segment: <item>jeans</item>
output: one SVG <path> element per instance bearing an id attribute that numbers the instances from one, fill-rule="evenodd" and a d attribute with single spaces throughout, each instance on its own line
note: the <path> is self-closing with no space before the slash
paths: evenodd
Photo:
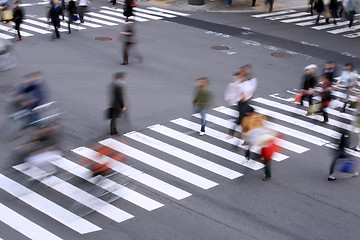
<path id="1" fill-rule="evenodd" d="M 201 130 L 199 131 L 204 132 L 205 132 L 206 121 L 206 117 L 207 109 L 197 108 L 195 109 L 195 113 L 200 113 L 201 118 L 200 123 L 201 121 Z"/>

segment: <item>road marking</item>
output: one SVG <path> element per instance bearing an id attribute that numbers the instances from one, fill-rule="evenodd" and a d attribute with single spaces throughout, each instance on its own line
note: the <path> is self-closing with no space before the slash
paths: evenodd
<path id="1" fill-rule="evenodd" d="M 137 12 L 133 15 L 135 15 L 135 20 L 138 20 L 139 17 L 143 17 L 145 19 L 143 20 L 147 20 L 145 18 L 151 19 L 154 20 L 160 20 L 164 18 L 156 16 L 140 13 L 141 12 Z M 103 6 L 101 6 L 102 9 L 106 9 L 110 11 L 113 11 L 120 12 L 123 17 L 126 17 L 121 13 L 123 13 L 123 9 L 114 9 L 109 7 Z"/>
<path id="2" fill-rule="evenodd" d="M 285 15 L 272 17 L 264 18 L 270 20 L 271 20 L 271 21 L 284 19 L 289 18 L 304 16 L 305 15 L 309 15 L 309 13 L 303 12 L 299 12 L 301 13 L 297 13 Z"/>
<path id="3" fill-rule="evenodd" d="M 243 176 L 243 174 L 232 170 L 223 166 L 188 152 L 153 138 L 138 132 L 131 132 L 123 135 L 125 136 L 142 143 L 171 155 L 202 168 L 220 175 L 227 178 L 232 179 Z"/>
<path id="4" fill-rule="evenodd" d="M 113 149 L 126 155 L 137 160 L 164 172 L 203 189 L 208 189 L 218 185 L 218 183 L 212 181 L 191 172 L 176 166 L 163 160 L 141 151 L 135 148 L 129 146 L 113 139 L 109 138 L 99 142 L 101 144 Z"/>
<path id="5" fill-rule="evenodd" d="M 353 38 L 360 37 L 360 32 L 355 33 L 349 34 L 344 35 L 342 36 L 349 38 Z"/>
<path id="6" fill-rule="evenodd" d="M 264 17 L 273 16 L 285 14 L 296 12 L 295 10 L 283 10 L 285 11 L 281 11 L 272 13 L 261 14 L 251 15 L 251 17 L 259 18 Z"/>
<path id="7" fill-rule="evenodd" d="M 217 146 L 187 135 L 179 132 L 167 127 L 158 124 L 153 126 L 148 127 L 149 129 L 159 133 L 190 145 L 196 147 L 220 157 L 236 163 L 254 170 L 258 170 L 264 167 L 264 164 L 252 160 L 246 161 L 245 157 L 231 151 L 221 148 Z"/>
<path id="8" fill-rule="evenodd" d="M 191 14 L 187 14 L 175 11 L 162 9 L 161 8 L 153 7 L 147 7 L 147 9 L 153 10 L 157 11 L 171 14 L 181 16 L 188 16 Z"/>
<path id="9" fill-rule="evenodd" d="M 245 149 L 246 148 L 242 145 L 245 141 L 236 137 L 229 138 L 229 135 L 213 129 L 208 127 L 206 127 L 206 135 L 238 147 Z M 201 127 L 201 125 L 189 121 L 185 119 L 180 118 L 170 121 L 176 124 L 195 131 L 199 131 Z M 276 152 L 272 155 L 272 159 L 279 162 L 289 158 L 289 157 L 280 153 Z M 261 149 L 260 148 L 256 148 L 258 150 L 254 150 L 255 148 L 257 146 L 253 146 L 255 147 L 251 150 L 259 154 Z"/>
<path id="10" fill-rule="evenodd" d="M 360 29 L 360 25 L 356 25 L 358 26 L 348 27 L 342 28 L 330 31 L 327 31 L 328 33 L 335 34 L 346 32 L 352 31 Z"/>
<path id="11" fill-rule="evenodd" d="M 127 18 L 119 11 L 121 10 L 116 10 L 116 12 L 107 10 L 100 10 L 101 13 L 103 13 L 111 15 L 122 18 Z M 134 19 L 137 21 L 142 22 L 146 22 L 150 20 L 139 17 L 134 16 Z M 108 18 L 110 20 L 111 20 L 109 16 Z"/>
<path id="12" fill-rule="evenodd" d="M 165 194 L 179 200 L 183 199 L 187 197 L 191 196 L 191 194 L 187 192 L 149 175 L 134 168 L 105 156 L 99 159 L 98 157 L 99 153 L 91 149 L 85 147 L 81 147 L 71 150 L 74 152 L 82 156 L 90 159 L 96 162 L 101 163 L 109 162 L 110 163 L 109 167 L 115 171 L 120 173 L 147 186 Z"/>
<path id="13" fill-rule="evenodd" d="M 17 31 L 14 29 L 13 29 L 9 31 L 9 28 L 4 26 L 0 24 L 0 29 L 10 33 L 17 34 Z M 21 31 L 21 34 L 25 37 L 29 36 L 33 36 L 34 35 L 23 31 Z"/>
<path id="14" fill-rule="evenodd" d="M 121 23 L 125 23 L 125 20 L 124 20 L 117 18 L 112 17 L 105 15 L 97 13 L 92 12 L 89 12 L 85 14 L 88 15 L 104 19 L 109 20 L 115 22 Z M 101 9 L 100 13 L 102 11 Z"/>
<path id="15" fill-rule="evenodd" d="M 91 17 L 85 16 L 84 15 L 84 19 L 88 22 L 93 22 L 105 25 L 112 26 L 118 25 L 118 23 L 115 23 L 102 20 Z"/>
<path id="16" fill-rule="evenodd" d="M 29 19 L 24 19 L 23 21 L 31 24 L 43 27 L 46 29 L 50 29 L 49 28 L 53 30 L 54 30 L 54 27 L 50 24 L 48 24 L 44 22 L 40 22 Z M 57 29 L 60 31 L 58 32 L 65 32 L 68 30 L 61 28 Z"/>
<path id="17" fill-rule="evenodd" d="M 15 37 L 7 35 L 6 34 L 0 33 L 0 38 L 2 38 L 7 40 L 12 39 Z"/>
<path id="18" fill-rule="evenodd" d="M 27 29 L 28 30 L 42 34 L 49 34 L 52 32 L 44 30 L 30 26 L 25 24 L 21 24 L 21 29 Z M 21 34 L 22 34 L 22 30 L 21 30 Z"/>
<path id="19" fill-rule="evenodd" d="M 341 26 L 347 25 L 350 23 L 347 21 L 343 22 L 338 22 L 336 25 L 332 24 L 323 25 L 319 26 L 311 27 L 312 29 L 321 30 L 332 28 L 335 28 Z M 354 20 L 354 23 L 358 22 L 356 21 L 358 20 Z"/>
<path id="20" fill-rule="evenodd" d="M 173 18 L 177 16 L 165 13 L 153 11 L 140 8 L 136 7 L 134 8 L 136 12 L 142 12 L 155 15 L 162 16 L 162 17 Z"/>
<path id="21" fill-rule="evenodd" d="M 301 132 L 284 126 L 279 124 L 274 123 L 267 121 L 266 123 L 266 127 L 270 128 L 276 131 L 299 139 L 320 146 L 330 142 L 327 140 L 325 140 L 312 135 Z M 212 109 L 214 110 L 227 115 L 234 117 L 238 117 L 238 112 L 232 109 L 223 106 Z"/>
<path id="22" fill-rule="evenodd" d="M 281 147 L 300 154 L 306 151 L 310 150 L 310 149 L 291 142 L 281 139 L 277 138 L 278 144 Z M 230 121 L 220 118 L 210 114 L 206 114 L 206 121 L 208 121 L 224 127 L 230 129 L 234 128 L 234 123 Z M 195 117 L 200 118 L 200 114 L 194 114 Z"/>
<path id="23" fill-rule="evenodd" d="M 296 25 L 301 26 L 307 26 L 314 25 L 317 23 L 314 21 L 308 21 L 306 22 L 296 23 Z M 319 19 L 319 24 L 322 24 L 326 22 L 326 21 L 325 19 L 321 19 L 320 21 Z"/>
<path id="24" fill-rule="evenodd" d="M 128 201 L 132 203 L 149 211 L 151 211 L 164 206 L 164 205 L 141 194 L 117 183 L 109 179 L 105 178 L 102 179 L 101 182 L 96 180 L 95 178 L 90 178 L 92 171 L 82 166 L 75 163 L 64 158 L 60 158 L 52 162 L 56 166 L 65 170 L 78 177 L 86 180 Z"/>
<path id="25" fill-rule="evenodd" d="M 36 209 L 56 220 L 68 227 L 81 234 L 84 234 L 92 232 L 101 230 L 101 228 L 76 215 L 62 207 L 52 202 L 18 183 L 12 180 L 1 174 L 0 175 L 0 188 L 1 188 L 12 195 Z"/>
<path id="26" fill-rule="evenodd" d="M 42 239 L 51 240 L 61 240 L 61 238 L 60 238 L 48 231 L 31 221 L 12 210 L 4 205 L 0 203 L 0 220 L 22 234 L 31 239 L 36 240 L 44 240 Z"/>
<path id="27" fill-rule="evenodd" d="M 95 28 L 99 28 L 104 26 L 102 26 L 97 24 L 86 22 L 82 23 L 81 24 L 81 25 L 90 27 Z M 78 25 L 80 24 L 78 24 L 73 22 L 71 25 L 71 26 L 73 25 L 77 27 L 82 27 Z M 68 17 L 64 17 L 64 18 L 67 22 L 68 25 L 69 18 Z M 75 28 L 77 30 L 81 30 L 76 28 Z"/>
<path id="28" fill-rule="evenodd" d="M 28 169 L 28 164 L 21 164 L 16 166 L 13 166 L 13 168 L 39 181 L 49 187 L 59 192 L 93 210 L 114 221 L 119 223 L 134 217 L 134 216 L 122 210 L 117 208 L 110 204 L 77 187 L 76 187 L 61 179 L 55 176 L 51 176 L 44 178 L 38 177 L 46 172 L 33 166 Z"/>
<path id="29" fill-rule="evenodd" d="M 279 21 L 285 23 L 290 23 L 304 21 L 315 19 L 318 17 L 316 16 L 307 16 L 309 17 L 304 17 L 289 19 Z"/>

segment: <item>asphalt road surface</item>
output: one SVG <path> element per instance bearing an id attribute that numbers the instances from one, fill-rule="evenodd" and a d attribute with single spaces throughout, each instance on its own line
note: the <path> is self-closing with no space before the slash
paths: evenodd
<path id="1" fill-rule="evenodd" d="M 349 129 L 355 112 L 349 108 L 343 115 L 335 105 L 329 112 L 330 121 L 323 125 L 321 116 L 305 117 L 306 108 L 295 105 L 291 102 L 300 85 L 304 67 L 312 63 L 319 65 L 319 76 L 326 61 L 333 60 L 338 64 L 338 75 L 346 62 L 353 62 L 356 68 L 360 66 L 360 49 L 356 29 L 349 31 L 338 20 L 338 26 L 305 24 L 312 19 L 284 21 L 308 16 L 302 10 L 264 15 L 260 13 L 219 13 L 168 11 L 140 2 L 135 25 L 138 42 L 134 49 L 145 58 L 141 63 L 130 53 L 130 64 L 122 67 L 122 43 L 119 35 L 123 28 L 122 4 L 112 9 L 110 3 L 103 0 L 90 7 L 83 29 L 61 32 L 61 39 L 52 40 L 43 18 L 47 5 L 33 3 L 25 8 L 27 17 L 23 25 L 23 41 L 15 43 L 16 67 L 0 73 L 1 95 L 1 121 L 6 123 L 6 100 L 11 96 L 6 87 L 16 87 L 27 73 L 39 70 L 43 71 L 51 100 L 57 101 L 62 113 L 60 120 L 62 157 L 53 162 L 59 172 L 54 176 L 36 181 L 28 181 L 34 172 L 25 170 L 13 152 L 14 143 L 5 141 L 1 145 L 0 170 L 0 239 L 152 239 L 358 239 L 360 208 L 358 202 L 360 195 L 358 189 L 359 178 L 344 176 L 333 182 L 326 181 L 334 146 L 342 129 Z M 251 64 L 258 80 L 258 88 L 251 102 L 255 109 L 269 117 L 269 126 L 285 136 L 284 149 L 272 162 L 273 178 L 267 182 L 260 181 L 264 174 L 263 165 L 255 160 L 244 162 L 244 151 L 240 148 L 236 153 L 231 150 L 239 141 L 226 137 L 235 113 L 225 103 L 223 97 L 226 86 L 237 69 L 246 64 Z M 128 156 L 129 162 L 123 163 L 114 161 L 110 185 L 97 186 L 84 180 L 87 170 L 76 164 L 84 157 L 97 160 L 93 147 L 99 143 L 112 148 Z M 109 103 L 108 87 L 114 73 L 120 71 L 127 72 L 127 117 L 119 120 L 119 137 L 109 137 L 109 122 L 103 118 Z M 209 77 L 213 100 L 209 112 L 205 137 L 198 135 L 200 119 L 192 114 L 192 101 L 196 79 L 204 76 Z M 341 101 L 344 97 L 344 91 L 338 88 L 333 94 Z M 13 34 L 1 29 L 0 37 L 12 39 Z M 359 153 L 349 150 L 352 157 L 358 160 Z M 111 41 L 98 41 L 96 37 L 109 37 Z M 111 192 L 102 196 L 101 186 Z M 214 46 L 224 46 L 229 49 L 215 50 Z"/>

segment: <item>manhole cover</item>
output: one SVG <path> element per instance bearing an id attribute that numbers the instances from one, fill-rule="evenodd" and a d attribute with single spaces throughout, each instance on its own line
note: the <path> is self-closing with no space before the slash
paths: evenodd
<path id="1" fill-rule="evenodd" d="M 6 93 L 15 91 L 15 88 L 11 86 L 0 86 L 0 93 Z"/>
<path id="2" fill-rule="evenodd" d="M 110 41 L 113 39 L 110 37 L 96 37 L 95 40 L 104 41 Z"/>
<path id="3" fill-rule="evenodd" d="M 226 46 L 212 46 L 211 48 L 215 50 L 227 50 L 230 48 Z"/>
<path id="4" fill-rule="evenodd" d="M 275 52 L 271 53 L 272 56 L 280 58 L 289 58 L 293 55 L 287 53 L 279 52 Z"/>

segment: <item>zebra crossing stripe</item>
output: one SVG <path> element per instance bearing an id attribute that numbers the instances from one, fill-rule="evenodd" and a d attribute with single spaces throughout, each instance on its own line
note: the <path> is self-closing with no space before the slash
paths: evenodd
<path id="1" fill-rule="evenodd" d="M 189 16 L 190 14 L 183 13 L 175 11 L 163 9 L 156 7 L 147 7 L 147 9 L 153 10 L 157 11 L 171 14 L 181 16 Z"/>
<path id="2" fill-rule="evenodd" d="M 122 222 L 134 217 L 134 216 L 108 203 L 69 183 L 55 176 L 51 176 L 44 178 L 38 177 L 46 172 L 32 165 L 29 170 L 27 164 L 21 164 L 16 166 L 13 166 L 13 168 L 39 181 L 49 187 L 59 192 L 89 208 L 116 222 Z"/>
<path id="3" fill-rule="evenodd" d="M 30 26 L 25 24 L 21 24 L 21 29 L 25 29 L 35 32 L 42 34 L 49 34 L 52 32 L 44 30 Z M 21 33 L 22 35 L 22 30 Z"/>
<path id="4" fill-rule="evenodd" d="M 82 23 L 81 24 L 81 25 L 90 27 L 95 28 L 99 28 L 103 26 L 97 24 L 86 22 Z M 68 24 L 69 18 L 65 16 L 64 18 L 67 22 Z M 80 27 L 79 24 L 73 23 L 71 24 L 75 24 L 73 25 Z M 76 29 L 78 30 L 77 27 Z"/>
<path id="5" fill-rule="evenodd" d="M 1 33 L 0 34 L 0 38 L 6 39 L 7 40 L 15 38 L 13 37 L 15 36 L 11 36 Z"/>
<path id="6" fill-rule="evenodd" d="M 109 179 L 105 178 L 101 179 L 101 183 L 94 178 L 88 178 L 93 173 L 88 169 L 84 167 L 66 159 L 62 157 L 52 162 L 56 166 L 65 170 L 78 177 L 86 180 L 93 183 L 102 188 L 132 203 L 149 211 L 151 211 L 164 206 L 164 205 L 141 194 L 117 183 Z"/>
<path id="7" fill-rule="evenodd" d="M 327 140 L 325 140 L 312 135 L 301 132 L 278 124 L 267 121 L 265 124 L 269 128 L 282 133 L 286 135 L 294 137 L 299 139 L 320 146 L 330 142 Z M 238 112 L 232 109 L 223 106 L 212 109 L 214 110 L 221 113 L 234 117 L 238 117 Z M 279 116 L 280 121 L 281 120 L 281 116 Z"/>
<path id="8" fill-rule="evenodd" d="M 249 168 L 254 170 L 258 170 L 264 167 L 264 164 L 252 160 L 246 161 L 245 157 L 231 151 L 221 148 L 217 146 L 187 135 L 179 132 L 167 127 L 158 124 L 153 126 L 148 127 L 149 129 L 162 134 L 169 137 L 180 141 L 190 145 L 196 147 L 220 157 L 241 165 Z"/>
<path id="9" fill-rule="evenodd" d="M 111 15 L 122 18 L 127 18 L 119 11 L 115 11 L 117 12 L 106 10 L 100 10 L 101 13 L 105 13 L 106 14 Z M 140 17 L 136 17 L 135 15 L 134 19 L 137 21 L 142 22 L 146 22 L 149 20 L 147 19 L 142 18 Z M 110 20 L 112 20 L 109 17 L 107 18 Z"/>
<path id="10" fill-rule="evenodd" d="M 279 22 L 288 23 L 299 22 L 303 21 L 312 20 L 317 18 L 317 16 L 309 16 L 307 17 L 303 17 L 290 19 L 282 20 Z M 313 22 L 314 24 L 316 23 L 314 22 Z"/>
<path id="11" fill-rule="evenodd" d="M 89 13 L 85 13 L 88 15 L 104 19 L 119 23 L 125 23 L 125 20 L 121 19 L 108 16 L 97 13 L 91 12 L 87 12 Z"/>
<path id="12" fill-rule="evenodd" d="M 140 8 L 136 7 L 133 9 L 137 12 L 142 12 L 154 15 L 163 16 L 161 17 L 173 18 L 177 16 L 161 12 L 153 11 Z"/>
<path id="13" fill-rule="evenodd" d="M 360 25 L 356 25 L 358 26 L 348 27 L 342 28 L 330 31 L 326 31 L 329 33 L 333 34 L 337 34 L 347 32 L 356 30 L 360 29 Z"/>
<path id="14" fill-rule="evenodd" d="M 307 15 L 309 15 L 309 13 L 303 12 L 299 12 L 301 13 L 297 13 L 284 15 L 272 17 L 265 18 L 272 21 L 284 19 L 289 18 L 293 18 L 302 16 Z"/>
<path id="15" fill-rule="evenodd" d="M 140 13 L 141 12 L 136 12 L 135 17 L 136 20 L 138 20 L 138 17 L 141 17 L 150 19 L 155 20 L 160 20 L 164 18 L 156 16 Z M 123 17 L 124 17 L 122 13 L 123 13 L 123 9 L 114 9 L 109 7 L 103 6 L 100 8 L 104 9 L 108 9 L 106 10 L 120 12 Z"/>
<path id="16" fill-rule="evenodd" d="M 321 30 L 332 28 L 333 28 L 341 26 L 347 25 L 350 23 L 347 21 L 343 22 L 338 22 L 336 25 L 332 24 L 323 25 L 319 26 L 311 27 L 312 29 Z M 354 20 L 354 23 L 358 22 L 358 20 Z"/>
<path id="17" fill-rule="evenodd" d="M 36 193 L 7 177 L 1 174 L 0 175 L 0 188 L 1 188 L 12 195 L 36 209 L 56 220 L 68 227 L 81 234 L 84 234 L 92 232 L 101 230 L 101 228 L 93 224 L 69 211 L 62 207 L 56 204 Z"/>
<path id="18" fill-rule="evenodd" d="M 227 178 L 232 179 L 243 176 L 243 174 L 232 170 L 223 166 L 188 152 L 153 138 L 138 132 L 132 132 L 125 134 L 125 136 L 132 139 L 147 145 L 164 152 L 171 155 L 202 168 L 220 175 Z"/>
<path id="19" fill-rule="evenodd" d="M 303 110 L 293 107 L 283 104 L 273 101 L 266 99 L 259 97 L 261 98 L 256 98 L 252 100 L 254 101 L 263 104 L 286 111 L 300 115 L 304 116 L 308 112 L 304 110 Z M 327 124 L 332 125 L 349 131 L 353 131 L 353 126 L 344 123 L 336 120 L 330 119 L 329 120 Z M 319 120 L 317 121 L 322 121 L 324 117 L 317 115 L 308 116 L 309 118 Z M 359 128 L 354 129 L 356 133 L 360 132 Z"/>
<path id="20" fill-rule="evenodd" d="M 6 31 L 10 33 L 16 34 L 16 33 L 15 29 L 13 29 L 9 31 L 9 28 L 4 26 L 0 24 L 0 29 Z M 21 31 L 21 34 L 25 37 L 29 36 L 33 36 L 34 35 L 23 31 Z"/>
<path id="21" fill-rule="evenodd" d="M 134 148 L 115 140 L 115 139 L 110 138 L 99 142 L 101 144 L 110 148 L 114 149 L 119 152 L 123 153 L 128 156 L 146 164 L 178 178 L 203 189 L 208 189 L 218 185 L 218 183 L 214 182 L 177 166 L 158 158 Z"/>
<path id="22" fill-rule="evenodd" d="M 310 149 L 291 142 L 281 139 L 277 138 L 277 144 L 283 148 L 298 153 L 302 153 L 306 151 L 310 150 Z M 230 121 L 220 118 L 210 114 L 206 114 L 206 121 L 208 121 L 214 123 L 218 125 L 229 129 L 234 128 L 234 123 Z M 200 118 L 200 114 L 194 114 L 195 117 Z"/>
<path id="23" fill-rule="evenodd" d="M 116 23 L 110 22 L 94 18 L 86 16 L 84 16 L 84 19 L 88 22 L 94 22 L 96 23 L 105 25 L 112 26 L 119 25 Z M 86 14 L 88 14 L 87 12 Z"/>
<path id="24" fill-rule="evenodd" d="M 244 148 L 242 144 L 245 142 L 241 139 L 235 137 L 229 138 L 229 135 L 210 128 L 206 126 L 206 135 L 230 144 L 236 146 L 243 148 Z M 192 130 L 197 131 L 201 128 L 201 125 L 189 121 L 185 119 L 180 118 L 170 121 L 181 126 L 188 128 Z M 272 157 L 273 160 L 278 161 L 282 161 L 288 158 L 290 158 L 289 157 L 280 153 L 275 152 Z M 257 148 L 257 150 L 253 150 L 256 148 L 251 149 L 258 154 L 261 148 Z"/>
<path id="25" fill-rule="evenodd" d="M 358 152 L 348 148 L 345 148 L 346 153 L 347 153 L 353 156 L 360 158 L 360 152 Z M 330 143 L 329 143 L 324 146 L 337 150 L 339 148 L 338 144 Z"/>
<path id="26" fill-rule="evenodd" d="M 73 23 L 70 27 L 73 29 L 80 30 L 85 30 L 86 28 L 79 26 L 74 26 Z M 67 27 L 67 23 L 64 24 L 63 22 L 59 23 L 61 24 L 62 29 L 66 31 L 68 31 L 62 28 L 68 28 Z M 40 20 L 46 21 L 48 19 L 44 17 L 41 18 L 37 18 Z"/>
<path id="27" fill-rule="evenodd" d="M 360 37 L 360 32 L 357 32 L 355 33 L 343 35 L 345 37 L 349 38 L 353 38 Z"/>
<path id="28" fill-rule="evenodd" d="M 264 17 L 273 16 L 285 14 L 296 12 L 295 10 L 283 10 L 285 11 L 281 11 L 272 13 L 261 14 L 251 15 L 251 17 L 259 18 Z"/>
<path id="29" fill-rule="evenodd" d="M 48 231 L 33 222 L 22 216 L 16 212 L 11 209 L 0 203 L 0 221 L 4 222 L 6 224 L 27 237 L 34 240 L 41 240 L 45 239 L 50 240 L 61 240 L 61 238 L 60 238 Z"/>
<path id="30" fill-rule="evenodd" d="M 314 25 L 317 23 L 314 21 L 308 21 L 306 22 L 296 23 L 296 25 L 301 26 L 307 26 Z M 326 20 L 324 19 L 320 19 L 319 22 L 319 24 L 322 24 L 326 22 Z"/>
<path id="31" fill-rule="evenodd" d="M 100 159 L 98 157 L 98 152 L 85 147 L 81 147 L 71 150 L 75 153 L 99 163 L 104 163 L 109 161 L 110 163 L 109 167 L 115 171 L 120 173 L 147 186 L 165 194 L 178 200 L 184 199 L 185 198 L 191 196 L 191 194 L 187 192 L 149 175 L 134 168 L 105 156 Z"/>
<path id="32" fill-rule="evenodd" d="M 43 23 L 45 22 L 40 22 L 29 19 L 24 19 L 23 21 L 31 24 L 43 27 L 46 29 L 50 29 L 49 28 L 53 30 L 54 28 L 51 24 Z M 68 30 L 61 28 L 57 29 L 60 31 L 58 32 L 64 32 Z"/>

